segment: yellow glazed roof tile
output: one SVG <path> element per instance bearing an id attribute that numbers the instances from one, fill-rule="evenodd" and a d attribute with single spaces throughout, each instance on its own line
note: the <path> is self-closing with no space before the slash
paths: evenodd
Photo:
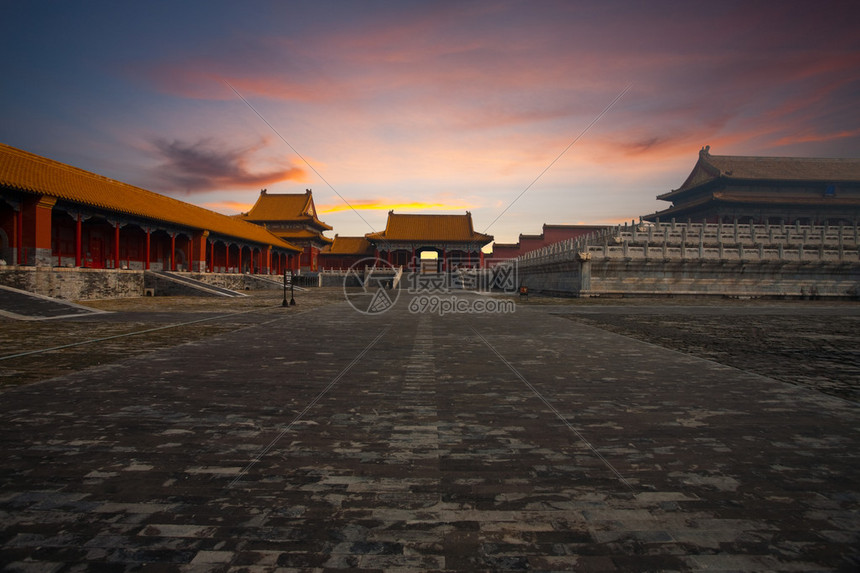
<path id="1" fill-rule="evenodd" d="M 492 240 L 492 236 L 480 233 L 474 231 L 470 212 L 463 215 L 407 214 L 396 214 L 390 211 L 385 231 L 377 233 L 370 233 L 365 236 L 370 240 L 389 241 L 425 241 L 486 243 Z"/>
<path id="2" fill-rule="evenodd" d="M 333 244 L 326 249 L 325 253 L 335 255 L 373 255 L 374 249 L 370 242 L 364 237 L 342 236 L 335 236 Z"/>
<path id="3" fill-rule="evenodd" d="M 318 227 L 322 230 L 329 230 L 333 228 L 318 219 L 311 190 L 309 188 L 304 194 L 271 194 L 263 190 L 251 210 L 246 214 L 240 215 L 244 220 L 256 222 L 295 221 L 306 222 Z"/>
<path id="4" fill-rule="evenodd" d="M 207 230 L 211 233 L 297 251 L 302 250 L 277 237 L 262 227 L 112 179 L 18 149 L 4 144 L 0 144 L 0 185 L 30 193 L 49 195 L 58 199 L 118 214 L 138 217 L 154 221 L 160 221 L 199 230 Z"/>

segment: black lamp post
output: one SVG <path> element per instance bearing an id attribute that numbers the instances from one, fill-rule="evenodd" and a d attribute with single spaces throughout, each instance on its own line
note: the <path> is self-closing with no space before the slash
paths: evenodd
<path id="1" fill-rule="evenodd" d="M 296 304 L 294 297 L 294 286 L 292 278 L 292 274 L 291 273 L 290 284 L 290 300 L 289 305 L 291 306 L 295 306 Z"/>
<path id="2" fill-rule="evenodd" d="M 294 297 L 294 292 L 292 276 L 292 272 L 287 270 L 284 271 L 283 296 L 282 307 L 295 306 L 296 304 Z M 288 282 L 290 287 L 290 302 L 287 301 L 287 288 Z"/>

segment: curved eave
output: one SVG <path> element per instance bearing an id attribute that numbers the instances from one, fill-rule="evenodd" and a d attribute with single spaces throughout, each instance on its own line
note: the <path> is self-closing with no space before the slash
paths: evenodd
<path id="1" fill-rule="evenodd" d="M 85 200 L 60 190 L 39 186 L 25 186 L 11 184 L 4 182 L 3 187 L 22 193 L 54 197 L 65 205 L 76 206 L 81 209 L 97 211 L 106 216 L 115 215 L 119 217 L 129 217 L 152 223 L 154 226 L 166 224 L 195 231 L 207 231 L 211 234 L 230 239 L 247 241 L 300 252 L 301 249 L 277 237 L 265 229 L 242 221 L 232 220 L 226 225 L 214 219 L 225 216 L 194 205 L 182 202 L 163 195 L 158 195 L 140 188 L 132 188 L 139 192 L 151 193 L 157 196 L 160 202 L 172 203 L 178 208 L 167 213 L 154 213 L 147 209 L 130 208 L 118 202 L 93 200 Z M 203 224 L 189 221 L 189 217 L 173 216 L 176 210 L 185 211 L 197 220 L 207 220 Z M 238 230 L 228 228 L 238 224 L 248 227 Z"/>
<path id="2" fill-rule="evenodd" d="M 672 201 L 678 196 L 703 190 L 716 186 L 720 183 L 737 185 L 750 184 L 763 184 L 769 187 L 782 186 L 800 187 L 818 185 L 824 186 L 831 185 L 856 185 L 860 186 L 860 182 L 854 179 L 842 179 L 822 178 L 806 179 L 790 178 L 778 179 L 763 177 L 737 177 L 727 174 L 721 174 L 720 176 L 691 187 L 684 187 L 656 196 L 658 200 Z"/>
<path id="3" fill-rule="evenodd" d="M 735 205 L 775 205 L 815 207 L 847 207 L 860 208 L 860 199 L 833 197 L 819 200 L 814 202 L 801 197 L 788 197 L 770 200 L 765 198 L 747 197 L 726 197 L 720 194 L 713 194 L 693 201 L 670 207 L 666 209 L 643 217 L 643 219 L 651 221 L 658 217 L 671 216 L 679 213 L 683 213 L 710 204 Z"/>
<path id="4" fill-rule="evenodd" d="M 384 232 L 379 232 L 375 233 L 368 233 L 365 237 L 370 241 L 375 241 L 389 243 L 471 243 L 484 245 L 494 240 L 493 236 L 479 233 L 476 233 L 470 238 L 465 237 L 461 238 L 407 237 L 387 238 Z"/>
<path id="5" fill-rule="evenodd" d="M 300 223 L 309 224 L 317 228 L 322 232 L 328 230 L 333 230 L 333 227 L 326 224 L 315 217 L 307 216 L 286 219 L 256 218 L 252 218 L 245 215 L 238 217 L 242 220 L 257 225 L 274 225 L 286 223 Z"/>
<path id="6" fill-rule="evenodd" d="M 819 207 L 833 206 L 856 207 L 860 207 L 860 198 L 844 197 L 827 197 L 818 198 L 814 201 L 809 198 L 799 197 L 783 197 L 776 199 L 771 199 L 760 197 L 728 197 L 718 194 L 713 197 L 715 202 L 735 204 L 790 205 L 805 205 Z"/>

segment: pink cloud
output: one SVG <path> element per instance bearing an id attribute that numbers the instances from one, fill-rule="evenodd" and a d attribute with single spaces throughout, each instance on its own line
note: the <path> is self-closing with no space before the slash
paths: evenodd
<path id="1" fill-rule="evenodd" d="M 396 177 L 434 177 L 450 170 L 465 172 L 476 166 L 504 175 L 545 166 L 630 81 L 635 88 L 572 149 L 572 161 L 587 157 L 603 164 L 630 158 L 665 161 L 689 156 L 706 143 L 723 153 L 754 152 L 791 142 L 834 140 L 857 118 L 846 102 L 849 82 L 860 64 L 849 40 L 837 34 L 838 20 L 802 3 L 787 2 L 777 14 L 768 6 L 730 3 L 724 6 L 673 6 L 673 18 L 663 18 L 646 6 L 628 5 L 625 19 L 616 17 L 615 10 L 607 6 L 565 4 L 553 5 L 553 10 L 535 8 L 532 4 L 464 4 L 453 8 L 441 3 L 386 11 L 312 35 L 284 38 L 263 35 L 247 40 L 257 58 L 217 53 L 175 64 L 169 62 L 152 66 L 147 77 L 163 90 L 186 97 L 230 100 L 236 97 L 223 82 L 227 80 L 248 99 L 267 98 L 270 110 L 283 110 L 332 136 L 361 143 L 337 151 L 347 155 L 351 163 L 381 166 L 374 176 L 385 181 Z M 834 42 L 817 42 L 814 50 L 796 49 L 797 40 L 813 30 Z M 343 164 L 346 156 L 328 152 L 331 147 L 313 150 L 331 165 Z M 855 117 L 834 117 L 834 109 Z"/>
<path id="2" fill-rule="evenodd" d="M 317 102 L 331 98 L 326 91 L 316 86 L 266 73 L 258 74 L 246 73 L 227 67 L 222 63 L 202 60 L 183 65 L 165 64 L 152 67 L 144 72 L 148 80 L 162 92 L 185 98 L 207 100 L 235 100 L 236 96 L 229 86 L 227 82 L 243 95 L 252 96 L 260 96 L 284 101 Z"/>

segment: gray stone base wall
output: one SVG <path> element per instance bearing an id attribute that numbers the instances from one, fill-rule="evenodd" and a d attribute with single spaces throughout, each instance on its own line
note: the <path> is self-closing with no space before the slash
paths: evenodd
<path id="1" fill-rule="evenodd" d="M 210 292 L 206 292 L 181 282 L 175 281 L 169 279 L 147 271 L 144 275 L 144 294 L 148 296 L 204 296 L 202 297 L 217 296 Z"/>
<path id="2" fill-rule="evenodd" d="M 520 283 L 526 285 L 532 292 L 573 296 L 686 296 L 770 297 L 777 298 L 860 298 L 860 265 L 781 263 L 776 262 L 744 263 L 688 261 L 588 261 L 577 269 L 520 269 Z"/>
<path id="3" fill-rule="evenodd" d="M 320 286 L 327 287 L 341 287 L 345 286 L 350 287 L 360 287 L 362 286 L 358 276 L 353 273 L 348 274 L 344 273 L 324 273 L 320 275 Z"/>
<path id="4" fill-rule="evenodd" d="M 67 300 L 84 300 L 137 297 L 142 296 L 144 291 L 143 271 L 132 271 L 93 269 L 37 267 L 0 267 L 0 284 L 46 296 Z"/>
<path id="5" fill-rule="evenodd" d="M 566 271 L 536 272 L 532 272 L 525 274 L 521 273 L 518 278 L 519 285 L 527 286 L 530 292 L 537 293 L 551 294 L 565 296 L 580 296 L 581 290 L 581 274 L 577 271 L 564 270 Z"/>
<path id="6" fill-rule="evenodd" d="M 150 293 L 152 288 L 157 296 L 180 296 L 207 295 L 171 281 L 153 281 L 151 273 L 146 273 L 142 270 L 91 269 L 84 268 L 0 266 L 0 284 L 46 296 L 67 300 L 88 300 L 139 297 Z M 183 275 L 205 283 L 237 291 L 260 290 L 277 290 L 283 288 L 281 276 L 247 275 L 232 273 L 183 273 Z"/>
<path id="7" fill-rule="evenodd" d="M 192 273 L 183 273 L 184 276 L 215 286 L 237 291 L 254 290 L 274 290 L 282 287 L 282 278 L 277 275 L 258 275 L 231 273 Z"/>
<path id="8" fill-rule="evenodd" d="M 606 262 L 591 262 L 591 289 L 582 293 L 649 295 L 704 295 L 802 298 L 811 296 L 830 297 L 856 297 L 860 288 L 860 265 L 818 264 L 782 264 L 775 262 L 752 263 L 668 262 L 635 262 L 610 261 Z"/>

